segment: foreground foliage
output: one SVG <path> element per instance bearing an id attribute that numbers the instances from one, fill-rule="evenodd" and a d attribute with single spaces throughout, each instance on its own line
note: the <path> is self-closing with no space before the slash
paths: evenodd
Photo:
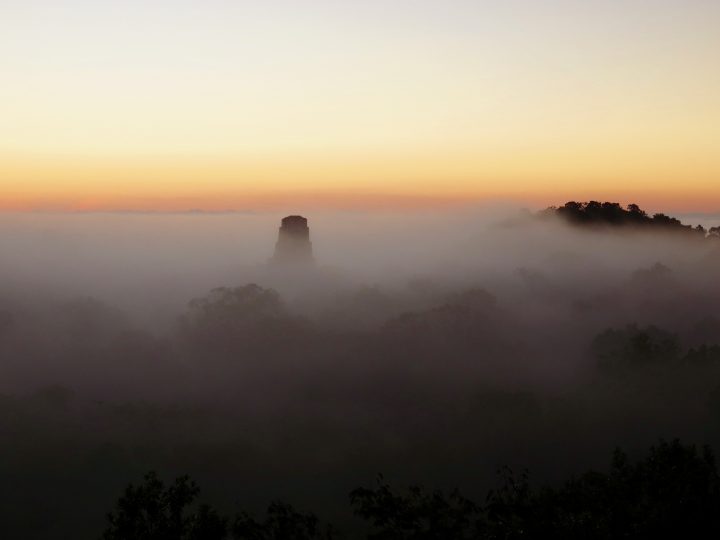
<path id="1" fill-rule="evenodd" d="M 562 486 L 533 488 L 526 473 L 517 475 L 508 469 L 503 470 L 504 482 L 500 488 L 489 493 L 483 505 L 468 499 L 458 492 L 427 491 L 418 486 L 398 492 L 380 476 L 375 487 L 355 489 L 349 494 L 354 513 L 367 522 L 367 540 L 511 540 L 525 538 L 589 539 L 616 539 L 711 538 L 720 534 L 720 481 L 715 460 L 709 448 L 700 449 L 676 441 L 655 445 L 644 458 L 633 463 L 622 451 L 615 451 L 609 473 L 590 471 L 566 481 Z M 206 505 L 196 505 L 198 487 L 185 476 L 166 487 L 154 473 L 149 473 L 141 486 L 128 486 L 109 517 L 103 540 L 297 540 L 330 539 L 342 537 L 313 514 L 303 514 L 286 504 L 273 502 L 262 520 L 242 511 L 233 518 L 222 516 Z"/>

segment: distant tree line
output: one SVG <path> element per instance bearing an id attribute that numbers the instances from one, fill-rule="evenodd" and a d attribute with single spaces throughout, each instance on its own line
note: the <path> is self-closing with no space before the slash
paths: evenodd
<path id="1" fill-rule="evenodd" d="M 609 374 L 625 375 L 637 369 L 649 367 L 668 368 L 687 366 L 720 366 L 720 345 L 704 344 L 683 351 L 678 338 L 675 334 L 652 325 L 644 328 L 632 324 L 622 329 L 608 329 L 600 334 L 593 340 L 592 349 L 600 370 Z"/>
<path id="2" fill-rule="evenodd" d="M 550 216 L 555 215 L 574 225 L 591 226 L 626 226 L 648 228 L 655 230 L 661 230 L 692 233 L 702 237 L 708 236 L 720 240 L 720 226 L 711 228 L 707 230 L 700 225 L 694 227 L 684 224 L 679 220 L 662 213 L 656 213 L 650 216 L 636 204 L 630 204 L 626 207 L 614 202 L 600 202 L 596 201 L 582 202 L 570 201 L 559 207 L 551 207 L 542 212 L 541 216 Z"/>
<path id="3" fill-rule="evenodd" d="M 529 482 L 527 472 L 517 475 L 508 469 L 503 470 L 504 482 L 501 488 L 489 492 L 482 505 L 457 492 L 428 491 L 420 487 L 397 491 L 380 476 L 375 487 L 354 489 L 350 494 L 350 501 L 355 514 L 367 523 L 367 531 L 351 537 L 372 540 L 503 540 L 552 538 L 561 539 L 613 539 L 717 538 L 720 533 L 720 481 L 714 456 L 708 446 L 701 449 L 675 441 L 653 445 L 645 457 L 633 463 L 622 451 L 615 451 L 609 473 L 590 471 L 568 480 L 559 487 L 534 488 Z M 313 514 L 299 512 L 287 504 L 273 502 L 262 519 L 241 511 L 233 517 L 221 515 L 209 506 L 195 503 L 200 489 L 186 476 L 167 486 L 153 473 L 148 473 L 140 486 L 128 486 L 110 515 L 102 540 L 326 540 L 344 538 L 333 527 L 324 524 Z"/>

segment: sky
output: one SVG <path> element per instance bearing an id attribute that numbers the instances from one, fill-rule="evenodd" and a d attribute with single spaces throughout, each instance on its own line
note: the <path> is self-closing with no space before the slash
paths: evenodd
<path id="1" fill-rule="evenodd" d="M 720 3 L 716 0 L 443 0 L 263 0 L 0 0 L 0 210 L 209 210 L 302 207 L 431 206 L 490 200 L 515 201 L 538 207 L 572 200 L 599 199 L 638 203 L 651 209 L 705 212 L 720 211 Z"/>

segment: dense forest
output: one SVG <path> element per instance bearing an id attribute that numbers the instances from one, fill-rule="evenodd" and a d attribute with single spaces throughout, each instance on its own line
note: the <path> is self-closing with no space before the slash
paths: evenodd
<path id="1" fill-rule="evenodd" d="M 542 537 L 551 529 L 560 537 L 616 538 L 618 530 L 632 528 L 626 537 L 643 538 L 655 531 L 713 530 L 717 479 L 709 448 L 720 448 L 720 243 L 654 228 L 575 227 L 556 217 L 486 216 L 487 212 L 434 216 L 345 216 L 311 220 L 317 266 L 303 269 L 266 266 L 279 223 L 261 216 L 96 216 L 0 218 L 0 536 L 6 538 L 73 540 L 134 537 L 150 515 L 157 538 L 294 538 L 322 538 L 451 538 L 491 538 Z M 418 483 L 428 489 L 397 489 Z"/>
<path id="2" fill-rule="evenodd" d="M 621 450 L 615 450 L 609 472 L 590 471 L 567 480 L 558 487 L 532 487 L 527 470 L 518 475 L 508 468 L 498 472 L 504 483 L 489 492 L 481 503 L 468 499 L 456 490 L 447 493 L 415 486 L 402 490 L 395 489 L 380 475 L 375 486 L 355 489 L 348 495 L 354 514 L 366 522 L 367 540 L 480 540 L 542 538 L 609 540 L 629 538 L 646 540 L 672 538 L 715 538 L 720 532 L 720 480 L 714 455 L 709 448 L 698 449 L 675 440 L 653 446 L 645 457 L 632 462 Z M 140 486 L 129 485 L 108 517 L 108 525 L 102 540 L 162 540 L 166 539 L 201 540 L 335 540 L 347 537 L 336 528 L 321 521 L 315 514 L 298 512 L 290 504 L 271 502 L 263 518 L 239 511 L 233 516 L 224 516 L 206 504 L 197 504 L 200 488 L 185 475 L 167 486 L 153 473 L 148 473 Z"/>
<path id="3" fill-rule="evenodd" d="M 676 218 L 660 213 L 649 215 L 636 204 L 630 204 L 625 208 L 618 202 L 600 202 L 596 201 L 582 202 L 570 201 L 559 207 L 550 207 L 540 215 L 547 216 L 557 216 L 574 225 L 651 228 L 665 232 L 695 233 L 699 237 L 710 237 L 714 239 L 720 239 L 720 226 L 711 227 L 707 230 L 701 224 L 694 227 L 684 224 Z"/>

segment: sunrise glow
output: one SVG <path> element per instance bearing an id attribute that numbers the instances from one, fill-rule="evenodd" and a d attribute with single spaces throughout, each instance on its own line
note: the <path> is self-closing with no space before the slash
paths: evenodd
<path id="1" fill-rule="evenodd" d="M 230 2 L 222 0 L 151 1 L 4 1 L 0 10 L 0 210 L 107 210 L 258 209 L 288 205 L 341 207 L 430 205 L 483 200 L 515 200 L 538 206 L 585 198 L 616 200 L 672 209 L 716 211 L 720 205 L 720 4 L 704 0 L 549 2 L 394 1 Z"/>

